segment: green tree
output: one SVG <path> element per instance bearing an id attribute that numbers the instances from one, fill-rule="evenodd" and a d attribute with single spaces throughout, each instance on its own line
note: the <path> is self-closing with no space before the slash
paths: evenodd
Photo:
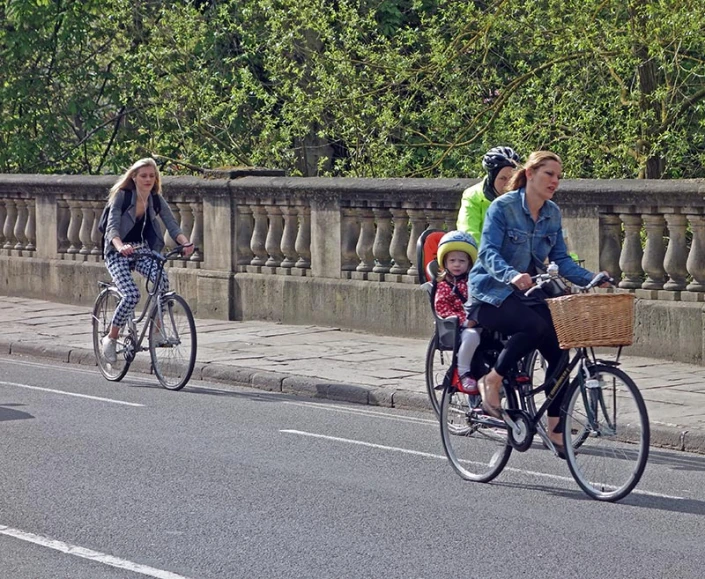
<path id="1" fill-rule="evenodd" d="M 0 167 L 7 172 L 117 172 L 139 155 L 156 154 L 179 161 L 167 170 L 196 166 L 258 165 L 284 168 L 292 174 L 370 176 L 465 176 L 478 174 L 481 154 L 495 144 L 511 144 L 524 153 L 540 148 L 553 149 L 563 157 L 567 176 L 671 178 L 703 176 L 705 71 L 705 13 L 695 0 L 577 0 L 531 2 L 434 0 L 195 0 L 176 3 L 153 0 L 8 0 L 0 6 L 5 25 L 0 30 Z"/>

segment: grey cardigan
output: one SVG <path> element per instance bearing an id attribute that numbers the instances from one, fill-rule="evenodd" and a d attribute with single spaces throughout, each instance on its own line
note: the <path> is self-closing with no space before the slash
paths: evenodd
<path id="1" fill-rule="evenodd" d="M 133 191 L 131 203 L 125 212 L 121 213 L 126 190 L 119 190 L 112 201 L 106 229 L 104 256 L 117 251 L 111 242 L 114 237 L 124 238 L 136 224 L 136 214 L 137 194 Z M 171 237 L 175 240 L 179 234 L 183 233 L 177 221 L 166 200 L 162 196 L 160 210 L 158 217 L 154 209 L 153 198 L 154 193 L 149 195 L 148 206 L 148 215 L 152 228 L 146 240 L 150 248 L 155 251 L 160 252 L 164 246 L 164 233 L 157 217 L 161 218 Z"/>

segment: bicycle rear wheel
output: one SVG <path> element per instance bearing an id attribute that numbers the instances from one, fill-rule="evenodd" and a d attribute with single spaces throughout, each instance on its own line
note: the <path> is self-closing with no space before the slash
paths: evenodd
<path id="1" fill-rule="evenodd" d="M 446 388 L 442 396 L 440 417 L 442 442 L 446 454 L 455 471 L 464 479 L 479 482 L 488 482 L 495 478 L 504 468 L 512 452 L 512 448 L 508 442 L 507 428 L 482 424 L 478 422 L 468 403 L 468 396 L 452 388 Z"/>
<path id="2" fill-rule="evenodd" d="M 618 368 L 597 365 L 590 368 L 590 379 L 586 383 L 575 379 L 567 393 L 563 429 L 564 444 L 575 437 L 573 432 L 585 432 L 580 449 L 570 445 L 565 446 L 568 465 L 573 476 L 580 487 L 591 497 L 603 501 L 617 501 L 628 495 L 638 483 L 644 471 L 648 459 L 650 436 L 650 431 L 647 411 L 642 397 L 636 385 L 628 375 Z"/>
<path id="3" fill-rule="evenodd" d="M 117 346 L 117 360 L 113 363 L 107 361 L 102 350 L 102 338 L 109 333 L 112 323 L 112 316 L 121 299 L 120 295 L 115 288 L 110 287 L 103 290 L 96 299 L 92 314 L 93 347 L 98 367 L 105 378 L 110 381 L 120 381 L 128 371 L 131 364 L 124 358 L 124 345 L 119 339 Z"/>
<path id="4" fill-rule="evenodd" d="M 149 338 L 149 349 L 154 371 L 161 385 L 170 390 L 179 390 L 187 384 L 195 366 L 197 344 L 195 323 L 191 310 L 184 298 L 176 294 L 172 294 L 165 299 L 161 312 L 161 319 L 159 319 L 159 308 L 155 308 L 154 313 L 150 321 Z"/>
<path id="5" fill-rule="evenodd" d="M 434 335 L 429 342 L 426 355 L 425 376 L 427 393 L 429 397 L 432 407 L 437 417 L 440 415 L 440 407 L 443 390 L 435 387 L 443 384 L 445 376 L 452 362 L 452 352 L 438 349 L 437 335 Z"/>

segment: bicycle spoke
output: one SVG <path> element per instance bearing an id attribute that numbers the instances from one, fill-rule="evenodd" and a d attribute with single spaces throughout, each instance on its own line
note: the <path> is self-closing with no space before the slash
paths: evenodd
<path id="1" fill-rule="evenodd" d="M 161 384 L 167 389 L 176 390 L 183 388 L 189 380 L 195 366 L 196 348 L 196 331 L 192 313 L 185 300 L 177 295 L 172 295 L 166 302 L 161 316 L 158 307 L 150 323 L 149 349 L 155 373 Z"/>
<path id="2" fill-rule="evenodd" d="M 120 381 L 126 374 L 129 369 L 130 364 L 125 360 L 122 341 L 118 341 L 117 348 L 117 360 L 111 364 L 105 357 L 102 350 L 102 339 L 111 329 L 113 314 L 121 298 L 117 291 L 113 288 L 109 288 L 100 293 L 95 303 L 92 315 L 92 328 L 94 352 L 99 369 L 105 378 L 111 381 Z"/>
<path id="3" fill-rule="evenodd" d="M 441 405 L 441 433 L 444 449 L 451 464 L 458 474 L 465 479 L 481 482 L 488 482 L 497 476 L 505 466 L 512 450 L 507 443 L 507 430 L 489 423 L 481 423 L 476 417 L 475 410 L 471 409 L 468 403 L 468 396 L 453 389 L 446 389 L 443 394 Z"/>
<path id="4" fill-rule="evenodd" d="M 567 449 L 569 467 L 579 485 L 593 498 L 610 501 L 619 500 L 628 494 L 638 482 L 646 465 L 650 432 L 646 410 L 643 400 L 635 384 L 625 373 L 618 369 L 598 366 L 591 370 L 591 379 L 587 385 L 576 382 L 571 390 L 564 420 L 564 436 L 575 431 L 583 433 L 583 443 L 579 449 Z"/>

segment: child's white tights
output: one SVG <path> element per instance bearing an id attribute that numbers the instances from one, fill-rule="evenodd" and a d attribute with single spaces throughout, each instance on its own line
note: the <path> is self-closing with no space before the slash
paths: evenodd
<path id="1" fill-rule="evenodd" d="M 480 330 L 476 327 L 463 329 L 460 335 L 461 343 L 458 352 L 458 372 L 461 377 L 470 372 L 472 358 L 480 343 Z"/>

